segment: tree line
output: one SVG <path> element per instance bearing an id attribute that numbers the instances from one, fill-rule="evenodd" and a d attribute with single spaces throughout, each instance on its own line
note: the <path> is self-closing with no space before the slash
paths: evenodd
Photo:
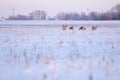
<path id="1" fill-rule="evenodd" d="M 105 12 L 98 13 L 98 12 L 93 11 L 87 14 L 83 12 L 82 13 L 74 12 L 60 12 L 56 15 L 54 17 L 50 17 L 46 18 L 47 17 L 47 14 L 44 10 L 44 12 L 46 15 L 42 14 L 40 14 L 41 18 L 43 15 L 45 18 L 41 20 L 120 20 L 120 4 L 118 4 L 116 5 L 109 10 Z M 6 19 L 8 20 L 35 20 L 31 14 L 27 15 L 28 16 L 24 15 L 10 16 Z M 37 15 L 36 13 L 35 17 Z"/>

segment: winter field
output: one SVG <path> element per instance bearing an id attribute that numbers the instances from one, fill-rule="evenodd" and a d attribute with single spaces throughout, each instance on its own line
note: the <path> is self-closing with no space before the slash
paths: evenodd
<path id="1" fill-rule="evenodd" d="M 31 26 L 27 23 L 22 23 L 22 25 L 19 21 L 18 23 L 12 22 L 10 26 L 10 21 L 8 22 L 1 21 L 0 24 L 0 80 L 120 80 L 120 23 L 119 21 L 107 22 L 88 22 L 83 22 L 84 24 L 64 22 L 62 23 L 45 23 L 44 24 L 40 26 L 41 23 L 36 22 L 40 25 L 36 25 L 35 23 L 31 23 L 30 22 Z M 65 23 L 63 24 L 67 24 L 70 25 L 74 25 L 73 31 L 69 29 L 69 25 L 66 30 L 63 30 L 61 24 Z M 86 27 L 86 30 L 79 30 L 79 29 L 82 24 Z M 97 30 L 92 30 L 92 25 L 98 25 Z"/>

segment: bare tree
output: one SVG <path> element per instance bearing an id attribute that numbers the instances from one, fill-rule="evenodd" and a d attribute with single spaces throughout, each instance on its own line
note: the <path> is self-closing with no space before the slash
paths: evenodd
<path id="1" fill-rule="evenodd" d="M 117 4 L 115 7 L 116 12 L 119 14 L 120 14 L 120 4 Z"/>

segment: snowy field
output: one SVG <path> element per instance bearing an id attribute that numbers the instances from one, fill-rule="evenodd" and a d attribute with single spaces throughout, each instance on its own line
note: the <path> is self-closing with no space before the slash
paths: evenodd
<path id="1" fill-rule="evenodd" d="M 59 21 L 50 20 L 52 21 L 48 20 L 49 21 L 45 20 L 46 21 L 42 20 L 44 21 L 36 20 L 21 20 L 15 21 L 17 20 L 13 21 L 15 20 L 7 20 L 3 21 L 0 21 L 0 26 L 10 26 L 8 27 L 13 26 L 17 26 L 15 27 L 19 26 L 23 27 L 21 26 L 60 26 L 66 24 L 72 26 L 91 26 L 95 25 L 102 26 L 120 26 L 120 21 L 119 20 L 117 21 L 118 20 L 114 20 L 106 21 L 108 20 L 102 21 L 88 21 L 84 20 L 78 21 L 66 20 L 68 21 L 64 20 L 66 21 L 62 20 L 62 21 L 57 20 Z"/>
<path id="2" fill-rule="evenodd" d="M 3 25 L 5 26 L 0 26 L 0 80 L 120 80 L 120 24 L 118 28 L 118 26 L 106 26 L 108 27 L 100 26 L 96 29 L 98 30 L 91 30 L 91 26 L 87 27 L 86 26 L 87 30 L 78 30 L 79 26 L 75 27 L 71 31 L 68 27 L 67 30 L 62 30 L 62 26 L 26 26 L 7 26 Z"/>

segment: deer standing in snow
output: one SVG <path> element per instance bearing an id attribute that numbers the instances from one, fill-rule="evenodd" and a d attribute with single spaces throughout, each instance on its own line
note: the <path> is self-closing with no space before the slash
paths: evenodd
<path id="1" fill-rule="evenodd" d="M 81 30 L 85 30 L 87 29 L 83 26 L 82 26 L 78 29 Z"/>
<path id="2" fill-rule="evenodd" d="M 97 26 L 93 26 L 92 29 L 92 30 L 96 30 L 97 28 Z"/>
<path id="3" fill-rule="evenodd" d="M 63 25 L 62 28 L 64 30 L 68 29 L 67 28 L 67 25 Z"/>
<path id="4" fill-rule="evenodd" d="M 73 30 L 73 26 L 72 26 L 68 29 Z"/>

